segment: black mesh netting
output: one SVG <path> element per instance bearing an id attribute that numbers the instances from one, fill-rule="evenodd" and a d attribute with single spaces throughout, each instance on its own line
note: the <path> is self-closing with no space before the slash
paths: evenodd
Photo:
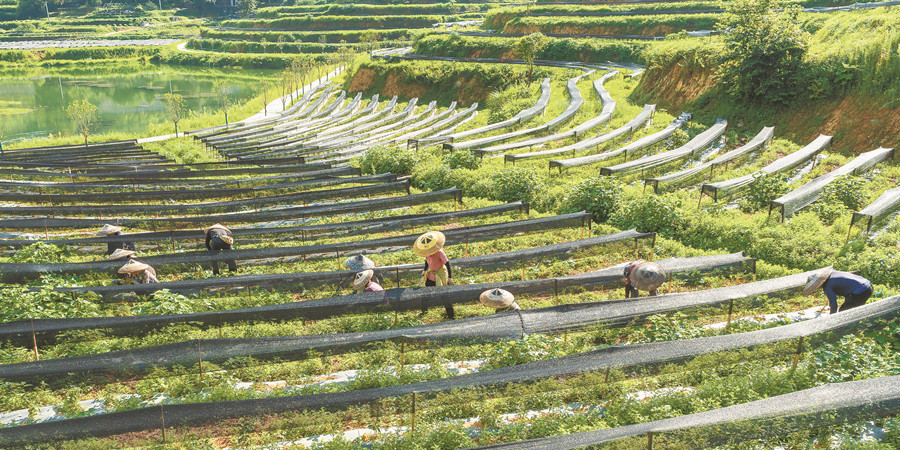
<path id="1" fill-rule="evenodd" d="M 764 149 L 767 144 L 774 136 L 774 127 L 764 127 L 756 136 L 744 145 L 730 151 L 710 161 L 679 171 L 658 177 L 646 179 L 644 184 L 653 186 L 654 192 L 658 194 L 661 190 L 685 181 L 702 174 L 706 169 L 710 169 L 710 176 L 714 167 L 726 164 L 744 157 L 757 150 Z"/>
<path id="2" fill-rule="evenodd" d="M 701 187 L 701 194 L 708 194 L 716 201 L 720 198 L 729 198 L 751 184 L 758 175 L 774 174 L 790 170 L 800 165 L 831 145 L 832 141 L 832 136 L 819 135 L 816 139 L 806 146 L 788 155 L 778 159 L 770 164 L 755 172 L 744 176 L 713 183 L 705 184 Z"/>
<path id="3" fill-rule="evenodd" d="M 900 205 L 900 187 L 896 187 L 888 190 L 871 203 L 858 212 L 853 213 L 851 222 L 851 226 L 863 220 L 866 224 L 866 232 L 870 231 L 873 224 L 880 222 L 897 210 Z"/>
<path id="4" fill-rule="evenodd" d="M 0 229 L 18 229 L 31 230 L 47 228 L 80 228 L 99 227 L 107 223 L 126 226 L 145 224 L 154 230 L 158 227 L 171 227 L 188 224 L 201 225 L 218 222 L 239 223 L 247 223 L 286 219 L 317 218 L 345 214 L 380 211 L 384 210 L 425 204 L 453 199 L 461 200 L 461 190 L 454 188 L 445 190 L 395 197 L 369 199 L 365 200 L 314 206 L 293 207 L 238 213 L 230 213 L 199 216 L 167 217 L 140 219 L 104 219 L 56 218 L 52 217 L 44 218 L 0 219 Z"/>
<path id="5" fill-rule="evenodd" d="M 154 367 L 169 367 L 196 363 L 194 349 L 200 348 L 204 361 L 219 363 L 235 358 L 252 356 L 256 360 L 295 360 L 315 354 L 337 354 L 361 350 L 371 344 L 382 341 L 410 339 L 433 342 L 470 341 L 487 341 L 501 339 L 518 339 L 527 334 L 544 333 L 559 333 L 603 325 L 621 325 L 651 315 L 700 306 L 705 306 L 802 287 L 810 273 L 726 288 L 667 296 L 564 305 L 510 313 L 469 318 L 440 323 L 393 329 L 353 333 L 253 338 L 191 340 L 184 342 L 90 355 L 13 364 L 0 365 L 0 379 L 19 381 L 47 380 L 74 375 L 130 373 L 143 373 Z M 465 286 L 452 303 L 474 303 L 482 291 L 501 286 L 517 295 L 542 288 L 546 293 L 560 285 L 571 286 L 573 279 L 582 282 L 582 286 L 593 286 L 618 281 L 621 276 L 608 280 L 620 266 L 578 277 L 563 277 L 517 288 L 517 282 L 483 284 Z M 430 302 L 423 298 L 405 302 L 401 299 L 394 301 L 385 292 L 380 309 L 376 304 L 375 310 L 407 310 L 427 306 Z M 131 333 L 137 332 L 142 323 L 133 321 Z M 16 324 L 30 329 L 30 322 Z M 27 328 L 19 333 L 28 334 Z"/>
<path id="6" fill-rule="evenodd" d="M 557 149 L 540 152 L 535 152 L 529 155 L 535 157 L 572 152 L 573 157 L 577 152 L 594 148 L 618 138 L 628 133 L 632 133 L 649 121 L 655 111 L 656 105 L 645 105 L 640 113 L 622 127 L 589 139 Z M 598 154 L 559 160 L 551 160 L 549 164 L 550 170 L 554 167 L 567 168 L 582 166 L 605 160 L 626 153 L 627 147 L 612 151 Z"/>
<path id="7" fill-rule="evenodd" d="M 894 150 L 890 148 L 879 148 L 872 151 L 861 154 L 846 164 L 832 171 L 818 177 L 806 183 L 800 187 L 772 201 L 770 205 L 770 215 L 773 210 L 780 211 L 782 219 L 790 218 L 795 212 L 809 205 L 819 198 L 829 184 L 842 176 L 863 173 L 880 162 L 893 157 Z"/>
<path id="8" fill-rule="evenodd" d="M 529 206 L 520 202 L 506 204 L 474 209 L 436 213 L 403 215 L 353 221 L 300 226 L 283 226 L 236 228 L 231 229 L 233 236 L 247 238 L 276 235 L 292 235 L 281 239 L 299 239 L 304 241 L 329 236 L 347 236 L 374 233 L 467 218 L 485 217 L 513 211 L 528 212 Z M 203 236 L 201 231 L 197 229 L 133 233 L 127 234 L 127 240 L 134 242 L 157 242 L 196 241 L 199 246 Z M 122 237 L 103 237 L 39 240 L 17 239 L 0 239 L 0 247 L 20 248 L 39 242 L 61 245 L 73 245 L 80 246 L 95 245 L 104 246 L 109 242 L 120 242 Z"/>
<path id="9" fill-rule="evenodd" d="M 683 432 L 693 448 L 708 448 L 766 438 L 781 437 L 793 432 L 843 424 L 849 424 L 895 415 L 900 408 L 900 376 L 887 376 L 878 378 L 825 385 L 742 404 L 667 419 L 593 431 L 478 447 L 482 449 L 575 449 L 631 437 L 650 435 L 678 437 Z M 648 442 L 652 442 L 652 437 L 648 437 Z"/>
<path id="10" fill-rule="evenodd" d="M 331 165 L 320 163 L 311 163 L 309 164 L 283 164 L 271 166 L 193 170 L 185 168 L 177 168 L 173 170 L 166 168 L 155 169 L 154 167 L 143 168 L 138 170 L 125 168 L 121 170 L 113 170 L 99 171 L 103 168 L 91 168 L 91 170 L 77 170 L 58 172 L 31 170 L 12 170 L 8 169 L 0 170 L 0 174 L 9 175 L 9 174 L 30 177 L 67 178 L 123 178 L 138 181 L 165 178 L 179 179 L 194 178 L 206 178 L 236 175 L 257 174 L 291 174 L 329 169 Z M 296 163 L 296 157 L 292 160 Z"/>
<path id="11" fill-rule="evenodd" d="M 558 294 L 561 289 L 591 287 L 621 282 L 621 265 L 584 274 L 547 279 L 451 286 L 440 289 L 403 288 L 389 289 L 383 293 L 366 293 L 233 310 L 173 315 L 151 315 L 128 317 L 41 319 L 0 324 L 0 339 L 29 343 L 32 336 L 40 342 L 52 341 L 58 333 L 75 330 L 103 328 L 115 334 L 125 335 L 142 333 L 146 330 L 176 323 L 188 322 L 206 325 L 213 325 L 246 321 L 284 320 L 301 318 L 320 319 L 355 313 L 382 311 L 401 311 L 427 307 L 470 302 L 488 287 L 502 287 L 518 294 Z M 686 258 L 671 258 L 658 262 L 671 274 L 726 272 L 755 269 L 755 261 L 739 254 Z M 791 288 L 793 280 L 783 280 L 779 283 L 748 285 L 734 295 L 752 295 L 755 291 L 764 293 Z M 718 292 L 712 302 L 731 300 L 729 293 Z M 559 322 L 548 318 L 548 332 L 558 329 L 554 324 Z M 569 323 L 574 324 L 578 317 L 568 317 Z M 602 320 L 593 314 L 588 320 Z M 348 271 L 343 279 L 350 279 Z M 562 312 L 570 307 L 561 306 Z M 674 300 L 692 295 L 686 294 Z M 627 304 L 619 310 L 628 309 Z"/>
<path id="12" fill-rule="evenodd" d="M 86 146 L 82 144 L 78 144 L 58 146 L 50 146 L 34 147 L 18 149 L 5 149 L 3 154 L 18 154 L 22 153 L 33 154 L 52 154 L 59 151 L 72 150 L 82 150 L 86 148 L 89 150 L 94 150 L 110 148 L 131 147 L 138 145 L 136 139 L 120 141 L 112 141 L 101 143 L 90 143 Z"/>
<path id="13" fill-rule="evenodd" d="M 100 216 L 115 216 L 121 214 L 140 216 L 154 215 L 163 213 L 204 214 L 245 211 L 249 209 L 285 205 L 305 204 L 321 201 L 352 198 L 356 199 L 370 196 L 409 193 L 409 180 L 404 181 L 395 181 L 336 189 L 312 190 L 296 193 L 262 196 L 233 200 L 205 202 L 192 204 L 184 203 L 130 204 L 92 204 L 37 206 L 0 206 L 0 213 L 7 217 L 23 217 L 47 215 Z"/>
<path id="14" fill-rule="evenodd" d="M 459 376 L 387 387 L 329 393 L 231 401 L 167 405 L 59 421 L 12 427 L 0 428 L 0 443 L 10 446 L 84 437 L 98 437 L 160 428 L 165 420 L 165 427 L 181 427 L 207 424 L 235 418 L 320 409 L 338 409 L 350 406 L 368 404 L 387 398 L 416 394 L 423 395 L 457 389 L 527 382 L 550 378 L 565 377 L 612 368 L 631 370 L 688 360 L 705 354 L 756 347 L 805 337 L 811 345 L 838 339 L 844 334 L 870 325 L 877 320 L 894 319 L 900 316 L 900 297 L 891 297 L 840 313 L 812 320 L 757 331 L 684 340 L 614 347 L 584 353 Z M 826 406 L 841 401 L 839 396 L 825 398 Z M 777 417 L 781 408 L 773 406 L 769 417 Z M 850 401 L 860 398 L 851 394 Z"/>
<path id="15" fill-rule="evenodd" d="M 103 163 L 72 164 L 56 163 L 34 163 L 30 162 L 0 163 L 0 167 L 5 166 L 11 166 L 27 168 L 48 168 L 70 170 L 87 173 L 94 172 L 133 172 L 137 166 L 142 171 L 188 170 L 192 169 L 199 170 L 217 169 L 224 166 L 228 167 L 252 169 L 258 167 L 279 165 L 298 166 L 301 170 L 317 170 L 329 168 L 326 164 L 319 163 L 311 164 L 302 164 L 302 160 L 295 157 L 264 159 L 247 162 L 225 160 L 212 162 L 196 163 L 174 163 L 154 164 L 146 167 L 140 166 Z"/>

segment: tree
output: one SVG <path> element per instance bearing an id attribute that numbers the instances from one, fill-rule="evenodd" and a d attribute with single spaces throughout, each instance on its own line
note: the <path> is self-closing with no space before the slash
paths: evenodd
<path id="1" fill-rule="evenodd" d="M 75 100 L 66 109 L 67 115 L 75 124 L 77 130 L 83 135 L 86 148 L 88 144 L 88 136 L 94 127 L 100 116 L 98 107 L 85 100 Z"/>
<path id="2" fill-rule="evenodd" d="M 177 123 L 183 118 L 186 111 L 186 106 L 183 97 L 179 94 L 168 93 L 163 96 L 167 115 L 174 125 L 175 135 L 177 137 L 178 132 Z"/>
<path id="3" fill-rule="evenodd" d="M 238 15 L 244 18 L 252 17 L 256 15 L 258 6 L 258 0 L 237 0 L 237 11 Z"/>
<path id="4" fill-rule="evenodd" d="M 269 91 L 269 85 L 268 81 L 263 80 L 261 86 L 260 90 L 261 88 L 262 99 L 264 107 L 264 116 L 267 116 L 268 95 Z"/>
<path id="5" fill-rule="evenodd" d="M 220 101 L 220 105 L 224 114 L 225 124 L 228 125 L 228 118 L 229 96 L 230 87 L 226 81 L 217 81 L 214 86 L 214 90 L 218 96 Z"/>
<path id="6" fill-rule="evenodd" d="M 290 84 L 291 74 L 289 70 L 285 69 L 281 74 L 281 84 L 282 94 L 281 98 L 282 106 L 282 111 L 286 110 L 286 103 L 291 92 L 290 90 Z"/>
<path id="7" fill-rule="evenodd" d="M 728 3 L 726 11 L 719 20 L 718 27 L 724 31 L 725 52 L 718 73 L 726 90 L 738 101 L 762 104 L 783 104 L 789 102 L 796 94 L 801 84 L 801 73 L 802 60 L 808 46 L 809 34 L 802 29 L 799 15 L 801 8 L 795 5 L 773 10 L 773 0 L 735 0 Z"/>
<path id="8" fill-rule="evenodd" d="M 546 38 L 543 34 L 538 32 L 527 35 L 519 39 L 516 45 L 515 50 L 516 55 L 523 59 L 528 68 L 527 77 L 529 85 L 532 82 L 533 76 L 534 61 L 539 53 L 543 50 L 547 43 Z"/>

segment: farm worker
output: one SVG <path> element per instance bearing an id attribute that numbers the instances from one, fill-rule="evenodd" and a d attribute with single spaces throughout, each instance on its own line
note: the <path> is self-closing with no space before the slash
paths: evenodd
<path id="1" fill-rule="evenodd" d="M 666 281 L 667 277 L 664 269 L 655 263 L 639 260 L 633 262 L 626 266 L 624 271 L 625 281 L 625 298 L 639 297 L 639 290 L 647 290 L 650 296 L 654 296 L 658 294 L 658 288 Z"/>
<path id="2" fill-rule="evenodd" d="M 413 250 L 416 254 L 425 258 L 422 279 L 419 284 L 424 283 L 425 286 L 445 286 L 452 285 L 452 271 L 450 261 L 446 254 L 443 250 L 443 246 L 446 240 L 444 234 L 438 231 L 430 231 L 423 234 L 417 238 L 413 245 Z M 448 318 L 453 319 L 455 314 L 452 304 L 448 304 L 445 308 Z"/>
<path id="3" fill-rule="evenodd" d="M 129 250 L 120 249 L 116 249 L 116 250 L 106 258 L 111 261 L 122 260 L 128 261 L 132 260 L 135 251 Z M 121 273 L 117 273 L 117 284 L 122 284 L 128 279 L 128 275 Z"/>
<path id="4" fill-rule="evenodd" d="M 359 272 L 366 270 L 373 270 L 376 268 L 376 264 L 370 259 L 363 255 L 359 254 L 348 258 L 344 261 L 344 265 L 350 270 L 353 270 Z M 379 273 L 375 273 L 374 276 L 379 283 L 384 283 L 383 277 Z"/>
<path id="5" fill-rule="evenodd" d="M 521 310 L 514 297 L 513 294 L 508 291 L 499 288 L 485 291 L 480 296 L 480 302 L 485 306 L 495 309 L 495 313 L 500 313 L 500 312 Z"/>
<path id="6" fill-rule="evenodd" d="M 835 271 L 831 265 L 809 276 L 803 291 L 803 295 L 811 295 L 821 287 L 829 301 L 830 313 L 833 314 L 864 305 L 873 294 L 873 286 L 869 280 L 849 272 Z M 845 297 L 844 303 L 838 307 L 837 296 Z"/>
<path id="7" fill-rule="evenodd" d="M 206 241 L 205 245 L 210 252 L 227 251 L 231 251 L 234 242 L 229 229 L 218 223 L 203 230 L 206 234 Z M 233 272 L 237 270 L 236 264 L 234 260 L 226 260 L 229 270 Z M 219 261 L 212 261 L 213 275 L 219 275 Z"/>
<path id="8" fill-rule="evenodd" d="M 110 255 L 117 249 L 131 250 L 132 251 L 136 250 L 135 243 L 124 239 L 108 240 L 108 248 L 105 254 Z M 109 224 L 105 224 L 95 235 L 100 236 L 109 237 L 114 236 L 124 236 L 121 227 Z"/>
<path id="9" fill-rule="evenodd" d="M 159 283 L 157 278 L 155 269 L 147 264 L 133 259 L 131 259 L 117 271 L 118 273 L 127 275 L 128 279 L 135 283 L 140 284 Z"/>
<path id="10" fill-rule="evenodd" d="M 374 274 L 374 270 L 368 269 L 357 273 L 351 287 L 361 293 L 366 292 L 383 292 L 384 290 L 382 286 L 373 280 Z"/>

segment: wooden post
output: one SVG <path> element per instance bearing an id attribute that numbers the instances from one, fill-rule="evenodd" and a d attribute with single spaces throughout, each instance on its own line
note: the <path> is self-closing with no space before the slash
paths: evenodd
<path id="1" fill-rule="evenodd" d="M 649 450 L 653 450 L 653 432 L 651 431 L 647 433 L 648 440 L 647 443 L 647 449 Z"/>
<path id="2" fill-rule="evenodd" d="M 31 320 L 32 335 L 33 341 L 33 348 L 35 357 L 35 361 L 38 361 L 39 359 L 38 346 L 37 348 L 35 329 L 34 325 L 34 321 L 32 318 Z"/>
<path id="3" fill-rule="evenodd" d="M 400 347 L 400 356 L 399 360 L 400 364 L 400 372 L 402 372 L 405 364 L 404 358 L 405 356 L 405 340 L 401 340 Z"/>
<path id="4" fill-rule="evenodd" d="M 160 408 L 161 426 L 162 438 L 164 445 L 166 442 L 166 434 L 165 425 L 164 412 L 164 408 L 163 404 L 159 404 Z"/>
<path id="5" fill-rule="evenodd" d="M 395 270 L 395 276 L 397 284 L 398 289 L 399 288 L 401 287 L 399 271 L 399 268 L 398 268 L 396 269 Z"/>
<path id="6" fill-rule="evenodd" d="M 727 322 L 725 327 L 723 331 L 723 333 L 727 332 L 730 328 L 730 327 L 732 320 L 733 309 L 734 301 L 735 300 L 731 299 L 729 304 L 729 308 Z"/>
<path id="7" fill-rule="evenodd" d="M 524 256 L 521 260 L 521 277 L 522 281 L 525 281 L 525 260 Z"/>
<path id="8" fill-rule="evenodd" d="M 413 391 L 412 395 L 411 404 L 412 402 L 411 408 L 412 406 L 411 417 L 411 429 L 414 433 L 416 425 L 416 401 L 417 395 L 415 391 Z"/>
<path id="9" fill-rule="evenodd" d="M 201 352 L 200 342 L 198 339 L 197 344 L 198 351 L 199 371 L 199 375 L 201 382 L 203 378 L 202 353 Z"/>
<path id="10" fill-rule="evenodd" d="M 559 295 L 558 282 L 558 278 L 554 278 L 554 288 L 555 304 L 559 306 Z"/>
<path id="11" fill-rule="evenodd" d="M 793 360 L 790 371 L 792 375 L 798 364 L 803 349 L 804 337 L 800 336 L 798 343 L 798 347 Z"/>

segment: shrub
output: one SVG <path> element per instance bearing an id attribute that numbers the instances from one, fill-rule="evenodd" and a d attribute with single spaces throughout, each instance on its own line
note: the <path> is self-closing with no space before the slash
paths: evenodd
<path id="1" fill-rule="evenodd" d="M 605 222 L 620 209 L 624 195 L 622 183 L 614 177 L 598 176 L 583 181 L 573 186 L 561 212 L 566 213 L 585 211 L 592 214 L 594 222 L 601 223 Z"/>
<path id="2" fill-rule="evenodd" d="M 768 207 L 771 201 L 788 192 L 788 174 L 759 174 L 754 177 L 754 181 L 748 186 L 747 195 L 741 203 L 741 209 L 745 212 L 752 212 Z"/>
<path id="3" fill-rule="evenodd" d="M 657 232 L 672 235 L 685 228 L 687 222 L 681 209 L 681 202 L 670 197 L 654 195 L 648 195 L 626 202 L 625 206 L 612 217 L 611 223 L 624 229 L 636 228 L 640 232 Z"/>
<path id="4" fill-rule="evenodd" d="M 11 259 L 11 262 L 18 263 L 57 263 L 62 261 L 64 257 L 68 254 L 67 250 L 59 246 L 42 242 L 39 242 L 20 249 Z"/>
<path id="5" fill-rule="evenodd" d="M 417 161 L 415 154 L 400 147 L 374 147 L 369 149 L 363 157 L 359 161 L 360 167 L 363 174 L 376 174 L 389 172 L 398 175 L 407 175 L 411 174 Z"/>
<path id="6" fill-rule="evenodd" d="M 531 202 L 536 198 L 536 194 L 543 188 L 543 183 L 537 174 L 533 171 L 516 167 L 512 167 L 497 171 L 492 174 L 490 180 L 490 193 L 493 200 L 508 202 L 518 201 Z"/>
<path id="7" fill-rule="evenodd" d="M 417 168 L 413 175 L 412 182 L 413 186 L 423 190 L 430 191 L 445 189 L 449 187 L 451 171 L 448 167 L 440 163 L 432 163 Z"/>
<path id="8" fill-rule="evenodd" d="M 443 158 L 444 162 L 448 165 L 450 169 L 461 169 L 459 168 L 474 170 L 478 169 L 480 166 L 480 162 L 473 152 L 466 150 L 452 152 Z"/>
<path id="9" fill-rule="evenodd" d="M 554 337 L 537 334 L 527 335 L 522 339 L 517 341 L 502 342 L 496 345 L 492 353 L 488 356 L 485 366 L 488 369 L 493 369 L 526 363 L 538 360 L 563 356 L 559 339 Z"/>
<path id="10" fill-rule="evenodd" d="M 12 288 L 4 291 L 5 306 L 0 314 L 0 319 L 4 322 L 33 319 L 83 317 L 92 317 L 99 315 L 99 307 L 87 296 L 73 296 L 63 292 L 58 292 L 47 289 L 39 291 L 27 291 L 27 288 Z"/>

